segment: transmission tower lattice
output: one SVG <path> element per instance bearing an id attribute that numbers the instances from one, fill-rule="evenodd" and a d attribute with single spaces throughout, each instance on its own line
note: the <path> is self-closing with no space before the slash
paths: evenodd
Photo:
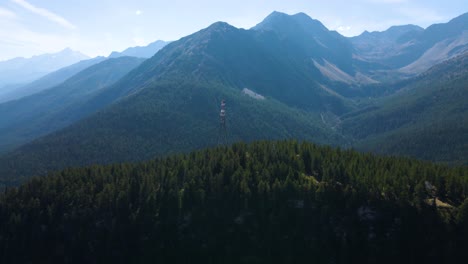
<path id="1" fill-rule="evenodd" d="M 218 139 L 218 145 L 226 145 L 228 142 L 227 134 L 226 121 L 226 103 L 224 99 L 221 102 L 220 112 L 219 117 L 220 121 Z"/>

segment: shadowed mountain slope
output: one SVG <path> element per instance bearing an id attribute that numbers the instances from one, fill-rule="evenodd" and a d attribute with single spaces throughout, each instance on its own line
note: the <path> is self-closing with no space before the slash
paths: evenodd
<path id="1" fill-rule="evenodd" d="M 144 59 L 128 57 L 122 57 L 120 58 L 107 60 L 92 66 L 78 73 L 64 82 L 54 87 L 32 95 L 8 102 L 0 104 L 0 152 L 3 152 L 33 139 L 69 125 L 105 106 L 105 103 L 92 105 L 86 104 L 88 100 L 105 87 L 111 85 L 131 70 L 139 65 Z"/>

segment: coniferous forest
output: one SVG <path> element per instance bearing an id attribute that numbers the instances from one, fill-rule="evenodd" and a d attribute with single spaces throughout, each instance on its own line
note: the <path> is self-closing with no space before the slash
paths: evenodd
<path id="1" fill-rule="evenodd" d="M 52 173 L 45 177 L 33 178 L 18 187 L 6 189 L 0 196 L 0 263 L 461 263 L 468 258 L 468 167 L 451 167 L 403 158 L 377 156 L 295 141 L 263 141 L 249 144 L 238 143 L 228 147 L 220 147 L 143 162 L 70 169 Z"/>
<path id="2" fill-rule="evenodd" d="M 344 10 L 336 0 L 317 6 L 308 1 L 269 1 L 267 6 L 257 1 L 122 1 L 83 1 L 78 2 L 13 0 L 0 2 L 0 177 L 0 264 L 196 263 L 341 264 L 468 263 L 468 14 L 460 1 L 357 1 Z M 284 11 L 303 10 L 310 13 L 285 14 Z M 411 23 L 423 23 L 424 28 Z"/>

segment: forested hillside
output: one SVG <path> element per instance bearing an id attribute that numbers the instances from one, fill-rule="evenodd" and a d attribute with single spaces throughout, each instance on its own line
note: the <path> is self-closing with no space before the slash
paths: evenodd
<path id="1" fill-rule="evenodd" d="M 467 107 L 468 52 L 436 66 L 419 76 L 399 82 L 389 71 L 369 60 L 355 58 L 352 42 L 302 13 L 291 16 L 275 12 L 250 30 L 239 29 L 223 22 L 218 22 L 193 34 L 172 42 L 135 68 L 123 64 L 118 79 L 114 74 L 116 68 L 104 67 L 105 74 L 98 74 L 97 68 L 126 58 L 112 59 L 94 66 L 73 77 L 52 93 L 42 93 L 0 106 L 0 112 L 13 126 L 5 125 L 0 113 L 0 149 L 12 148 L 26 141 L 30 142 L 0 156 L 0 180 L 8 185 L 16 184 L 29 177 L 68 167 L 145 160 L 158 156 L 187 152 L 215 145 L 219 136 L 219 103 L 226 100 L 228 142 L 268 139 L 289 139 L 308 140 L 321 144 L 328 144 L 393 155 L 400 155 L 452 164 L 465 164 L 468 159 Z M 450 23 L 437 26 L 422 35 L 427 36 L 432 31 L 437 41 L 462 34 L 465 26 L 461 21 L 467 16 L 462 16 Z M 392 39 L 395 43 L 415 27 L 403 27 L 372 35 L 379 40 Z M 69 92 L 76 91 L 98 88 L 90 97 Z M 371 80 L 366 74 L 377 71 L 386 78 Z M 420 41 L 416 46 L 428 48 L 435 43 Z M 102 84 L 110 74 L 113 84 L 100 88 Z M 435 35 L 449 28 L 450 34 Z M 360 39 L 362 45 L 373 39 Z M 76 104 L 68 105 L 70 97 Z M 385 83 L 374 82 L 387 79 Z M 464 52 L 458 48 L 456 54 Z"/>
<path id="2" fill-rule="evenodd" d="M 242 143 L 134 164 L 130 163 L 65 170 L 31 180 L 17 188 L 8 189 L 0 198 L 0 262 L 6 263 L 216 263 L 460 263 L 467 258 L 468 214 L 468 168 L 454 168 L 401 158 L 388 158 L 292 141 L 277 142 L 260 142 L 247 145 Z"/>
<path id="3" fill-rule="evenodd" d="M 394 155 L 406 155 L 422 159 L 468 165 L 468 110 L 467 106 L 468 98 L 468 52 L 438 65 L 416 78 L 399 84 L 398 91 L 393 95 L 382 98 L 366 110 L 362 110 L 344 115 L 341 130 L 343 134 L 348 135 L 356 140 L 355 144 L 359 149 Z"/>
<path id="4" fill-rule="evenodd" d="M 60 84 L 29 96 L 19 99 L 0 104 L 0 153 L 4 152 L 36 138 L 64 127 L 105 107 L 107 103 L 96 103 L 90 104 L 89 101 L 107 87 L 113 84 L 130 71 L 142 63 L 144 59 L 129 57 L 121 57 L 103 61 L 81 71 Z"/>
<path id="5" fill-rule="evenodd" d="M 249 141 L 264 139 L 306 139 L 325 144 L 332 144 L 341 140 L 341 137 L 323 126 L 318 115 L 313 115 L 297 110 L 291 109 L 276 101 L 269 99 L 261 100 L 252 98 L 233 88 L 221 86 L 212 83 L 196 84 L 189 82 L 183 82 L 176 84 L 171 83 L 156 85 L 124 100 L 117 104 L 65 129 L 49 135 L 24 146 L 0 158 L 0 179 L 7 184 L 16 184 L 33 175 L 43 175 L 50 171 L 75 166 L 145 160 L 158 156 L 185 152 L 219 144 L 219 102 L 225 98 L 227 113 L 226 122 L 228 142 Z"/>
<path id="6" fill-rule="evenodd" d="M 101 89 L 97 95 L 79 106 L 83 109 L 94 109 L 98 106 L 110 105 L 103 110 L 64 129 L 35 140 L 0 157 L 0 178 L 18 182 L 22 178 L 72 166 L 143 160 L 156 156 L 189 151 L 216 145 L 219 127 L 219 104 L 224 98 L 227 102 L 228 142 L 268 139 L 307 139 L 318 143 L 337 144 L 342 139 L 322 122 L 320 112 L 341 114 L 353 109 L 353 104 L 341 95 L 318 83 L 323 77 L 308 57 L 319 58 L 326 55 L 331 62 L 338 57 L 328 54 L 340 51 L 322 47 L 317 54 L 301 36 L 302 29 L 295 35 L 294 41 L 288 41 L 275 32 L 260 30 L 248 30 L 238 29 L 225 23 L 218 22 L 200 31 L 169 44 L 109 87 Z M 242 92 L 245 87 L 264 96 L 265 100 L 254 99 Z M 323 25 L 318 29 L 328 42 L 336 33 L 330 32 Z M 299 18 L 314 21 L 305 15 L 291 16 L 282 15 L 292 23 Z M 312 33 L 307 30 L 307 40 L 313 40 Z"/>

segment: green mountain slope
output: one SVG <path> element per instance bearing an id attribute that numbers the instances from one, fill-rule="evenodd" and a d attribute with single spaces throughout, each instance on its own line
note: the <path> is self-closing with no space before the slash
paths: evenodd
<path id="1" fill-rule="evenodd" d="M 320 118 L 321 112 L 342 113 L 354 108 L 350 101 L 320 84 L 321 75 L 312 63 L 303 61 L 308 56 L 306 50 L 285 48 L 284 43 L 273 31 L 244 30 L 219 22 L 201 31 L 168 45 L 113 85 L 101 90 L 80 107 L 85 109 L 117 102 L 110 107 L 66 129 L 34 141 L 0 158 L 1 174 L 10 179 L 44 173 L 50 170 L 87 164 L 146 159 L 158 155 L 196 149 L 217 143 L 219 106 L 221 99 L 228 101 L 229 141 L 277 138 L 296 138 L 313 140 L 322 143 L 335 144 L 340 142 L 341 138 L 325 126 Z M 267 98 L 262 100 L 252 99 L 242 91 L 245 87 Z"/>
<path id="2" fill-rule="evenodd" d="M 400 158 L 386 158 L 297 142 L 260 142 L 248 145 L 239 144 L 135 164 L 121 164 L 74 169 L 69 169 L 29 181 L 18 188 L 13 188 L 0 195 L 0 259 L 5 263 L 214 263 L 383 263 L 462 263 L 466 258 L 468 227 L 468 168 L 453 168 Z"/>
<path id="3" fill-rule="evenodd" d="M 78 73 L 64 82 L 54 87 L 24 98 L 0 104 L 0 153 L 38 137 L 67 126 L 105 106 L 105 104 L 95 105 L 84 104 L 97 93 L 105 87 L 114 83 L 131 70 L 139 65 L 144 59 L 128 57 L 124 57 L 116 59 L 110 59 L 92 66 Z"/>
<path id="4" fill-rule="evenodd" d="M 80 109 L 102 110 L 64 129 L 34 141 L 0 157 L 0 174 L 5 181 L 17 182 L 25 177 L 71 166 L 141 160 L 171 153 L 187 151 L 217 144 L 219 126 L 218 119 L 220 101 L 225 98 L 228 103 L 228 121 L 229 141 L 288 138 L 306 139 L 321 143 L 355 147 L 361 150 L 379 151 L 389 154 L 400 154 L 444 162 L 462 163 L 466 160 L 466 57 L 461 57 L 438 66 L 419 77 L 397 83 L 360 87 L 333 80 L 330 76 L 346 78 L 360 74 L 350 42 L 335 32 L 327 30 L 321 23 L 303 14 L 289 15 L 274 13 L 250 30 L 238 29 L 222 22 L 216 23 L 207 28 L 169 44 L 152 57 L 111 85 L 99 90 L 79 104 Z M 367 97 L 378 94 L 378 99 Z M 257 99 L 248 96 L 257 93 Z"/>
<path id="5" fill-rule="evenodd" d="M 396 94 L 382 99 L 372 106 L 371 111 L 359 111 L 355 114 L 351 113 L 344 116 L 342 127 L 342 132 L 359 140 L 356 145 L 359 149 L 376 151 L 382 153 L 402 155 L 408 155 L 424 159 L 465 164 L 468 159 L 468 92 L 467 88 L 468 80 L 468 53 L 462 55 L 434 67 L 419 77 L 405 83 Z"/>
<path id="6" fill-rule="evenodd" d="M 179 79 L 181 73 L 187 73 L 186 79 L 215 81 L 241 89 L 246 87 L 265 96 L 269 96 L 290 106 L 313 111 L 327 110 L 339 113 L 346 111 L 349 107 L 339 95 L 324 88 L 320 85 L 323 77 L 314 65 L 308 49 L 300 47 L 292 48 L 290 43 L 299 42 L 308 43 L 299 36 L 286 41 L 273 31 L 246 30 L 238 29 L 222 22 L 218 22 L 203 30 L 170 44 L 159 52 L 142 66 L 141 70 L 145 72 L 141 76 L 149 77 L 156 81 L 163 79 Z M 287 16 L 292 20 L 294 16 Z"/>
<path id="7" fill-rule="evenodd" d="M 159 155 L 166 155 L 223 143 L 219 141 L 219 103 L 222 98 L 227 101 L 227 124 L 228 142 L 243 140 L 248 141 L 262 139 L 303 138 L 322 143 L 331 144 L 341 141 L 340 137 L 321 125 L 320 117 L 297 110 L 293 110 L 281 103 L 271 99 L 262 100 L 254 99 L 233 88 L 207 83 L 194 84 L 190 82 L 177 84 L 172 83 L 155 85 L 121 101 L 117 104 L 67 128 L 32 142 L 0 158 L 0 175 L 5 175 L 7 179 L 16 182 L 22 180 L 21 176 L 44 174 L 48 171 L 73 166 L 80 166 L 90 164 L 144 160 Z"/>

